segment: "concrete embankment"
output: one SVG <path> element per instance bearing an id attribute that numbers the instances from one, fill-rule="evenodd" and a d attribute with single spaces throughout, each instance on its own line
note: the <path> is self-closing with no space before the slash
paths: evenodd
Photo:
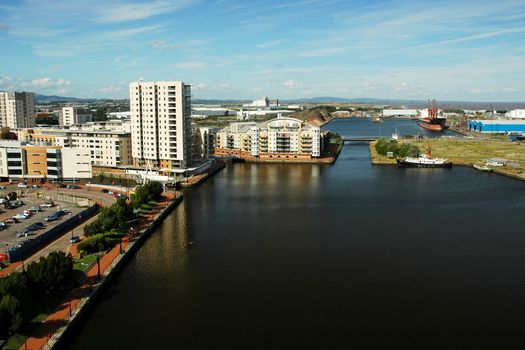
<path id="1" fill-rule="evenodd" d="M 104 290 L 109 286 L 111 282 L 125 266 L 148 238 L 162 223 L 167 216 L 183 201 L 183 194 L 178 194 L 178 196 L 156 215 L 155 219 L 149 223 L 148 227 L 143 230 L 132 242 L 128 244 L 124 250 L 123 254 L 118 255 L 108 268 L 101 274 L 101 279 L 97 284 L 93 286 L 91 293 L 80 301 L 79 305 L 72 313 L 65 326 L 54 334 L 44 348 L 51 349 L 57 349 L 64 348 L 67 344 L 68 337 L 72 336 L 76 327 L 81 326 L 85 318 L 89 316 L 89 312 L 96 306 L 98 299 Z M 112 249 L 119 249 L 117 247 Z"/>

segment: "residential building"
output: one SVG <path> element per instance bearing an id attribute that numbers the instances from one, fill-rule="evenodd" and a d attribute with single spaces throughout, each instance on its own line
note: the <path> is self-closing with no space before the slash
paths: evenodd
<path id="1" fill-rule="evenodd" d="M 60 120 L 60 125 L 65 126 L 81 125 L 91 121 L 93 113 L 88 109 L 83 108 L 78 106 L 69 106 L 65 107 L 62 107 L 61 119 Z"/>
<path id="2" fill-rule="evenodd" d="M 35 127 L 35 115 L 34 94 L 27 92 L 0 92 L 0 122 L 2 127 L 20 128 Z"/>
<path id="3" fill-rule="evenodd" d="M 216 134 L 219 129 L 218 128 L 204 127 L 196 127 L 194 130 L 194 139 L 193 143 L 194 149 L 194 159 L 208 159 L 213 156 L 215 149 L 215 142 Z"/>
<path id="4" fill-rule="evenodd" d="M 87 178 L 91 178 L 91 172 L 90 151 L 85 149 L 75 148 L 64 148 L 56 146 L 35 146 L 23 141 L 3 140 L 0 143 L 0 178 L 7 180 L 21 181 L 22 179 L 37 180 L 43 180 L 47 179 L 62 180 Z"/>
<path id="5" fill-rule="evenodd" d="M 233 123 L 218 132 L 216 138 L 215 155 L 227 155 L 246 156 L 258 158 L 278 158 L 307 159 L 316 158 L 320 156 L 322 144 L 320 128 L 306 123 L 298 119 L 287 117 L 282 117 L 259 123 L 251 122 Z"/>
<path id="6" fill-rule="evenodd" d="M 100 166 L 111 166 L 115 167 L 132 164 L 132 156 L 131 133 L 123 131 L 116 131 L 104 129 L 98 129 L 85 127 L 66 129 L 44 128 L 26 129 L 18 130 L 18 138 L 36 145 L 81 148 L 89 150 L 92 164 Z"/>
<path id="7" fill-rule="evenodd" d="M 191 141 L 191 86 L 179 81 L 164 81 L 162 82 L 134 82 L 130 84 L 130 101 L 132 126 L 133 162 L 135 166 L 143 166 L 152 168 L 175 169 L 190 167 L 192 150 Z"/>

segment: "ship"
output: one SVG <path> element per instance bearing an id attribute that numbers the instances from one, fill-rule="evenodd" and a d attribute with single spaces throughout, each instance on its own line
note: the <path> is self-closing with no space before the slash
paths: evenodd
<path id="1" fill-rule="evenodd" d="M 419 119 L 419 125 L 424 128 L 428 130 L 435 131 L 442 131 L 447 128 L 446 123 L 446 118 L 440 117 L 438 111 L 436 100 L 434 99 L 431 106 L 429 106 L 428 111 L 428 116 Z"/>
<path id="2" fill-rule="evenodd" d="M 397 159 L 397 164 L 402 167 L 408 167 L 429 168 L 448 168 L 452 166 L 452 162 L 448 161 L 447 159 L 439 158 L 432 158 L 431 154 L 431 150 L 429 148 L 428 154 L 424 154 L 418 157 L 406 157 L 403 159 Z"/>
<path id="3" fill-rule="evenodd" d="M 379 117 L 374 117 L 372 121 L 376 123 L 383 123 L 383 120 Z"/>

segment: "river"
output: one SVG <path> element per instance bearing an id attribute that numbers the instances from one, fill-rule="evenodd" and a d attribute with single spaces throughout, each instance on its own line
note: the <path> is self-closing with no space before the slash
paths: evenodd
<path id="1" fill-rule="evenodd" d="M 346 144 L 335 165 L 232 164 L 199 187 L 185 192 L 185 199 L 143 246 L 137 255 L 117 278 L 68 345 L 72 349 L 110 349 L 205 348 L 256 349 L 291 348 L 307 349 L 348 348 L 515 348 L 525 345 L 525 307 L 525 183 L 501 176 L 477 172 L 469 168 L 435 169 L 400 169 L 396 167 L 371 165 L 367 144 Z M 336 120 L 325 126 L 346 136 L 390 135 L 396 128 L 402 134 L 428 134 L 411 121 L 387 120 L 381 125 L 365 120 Z"/>

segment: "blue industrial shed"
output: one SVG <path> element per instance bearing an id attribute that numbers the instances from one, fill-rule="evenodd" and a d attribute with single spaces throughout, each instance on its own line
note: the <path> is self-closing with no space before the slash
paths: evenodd
<path id="1" fill-rule="evenodd" d="M 525 120 L 468 120 L 467 126 L 469 130 L 475 131 L 483 133 L 521 133 L 525 132 Z"/>

